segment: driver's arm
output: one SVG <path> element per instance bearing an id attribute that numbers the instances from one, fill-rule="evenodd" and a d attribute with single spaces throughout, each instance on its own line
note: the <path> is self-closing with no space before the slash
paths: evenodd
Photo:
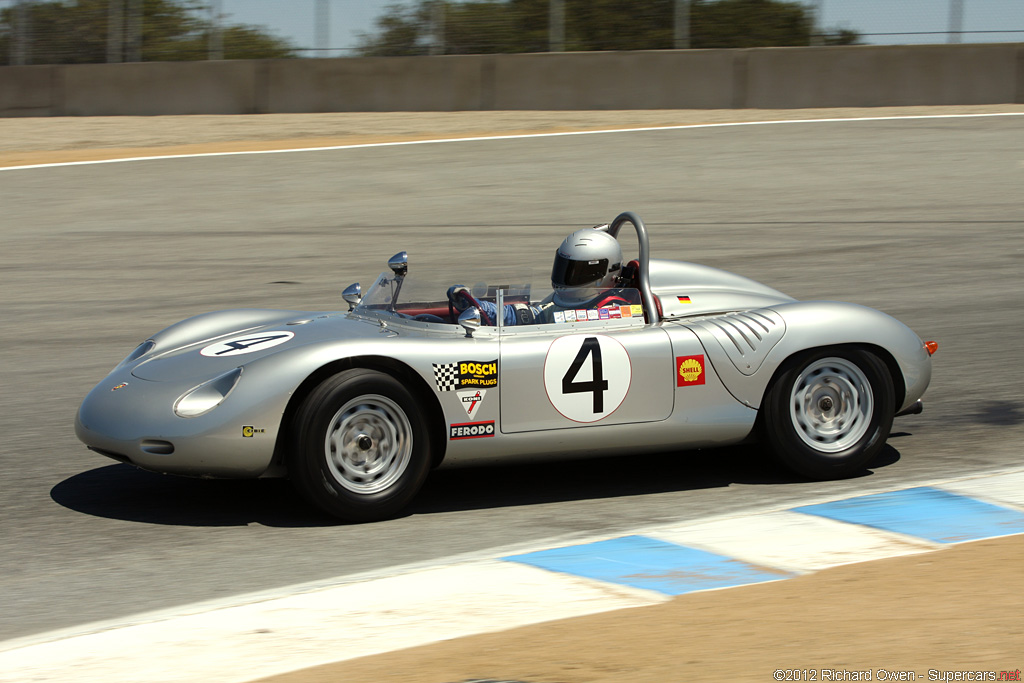
<path id="1" fill-rule="evenodd" d="M 538 309 L 522 302 L 515 304 L 507 304 L 503 306 L 502 319 L 503 325 L 510 326 L 524 324 L 533 324 L 538 314 Z M 468 290 L 464 285 L 455 285 L 448 289 L 448 298 L 455 310 L 460 313 L 468 308 L 469 304 L 466 298 L 459 296 L 459 290 Z M 488 301 L 479 301 L 480 308 L 485 312 L 490 319 L 494 321 L 498 320 L 498 308 L 495 303 Z"/>

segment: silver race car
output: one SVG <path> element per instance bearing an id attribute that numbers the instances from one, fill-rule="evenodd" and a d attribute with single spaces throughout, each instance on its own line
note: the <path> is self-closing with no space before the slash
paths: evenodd
<path id="1" fill-rule="evenodd" d="M 432 468 L 499 459 L 533 459 L 705 448 L 759 439 L 788 467 L 807 478 L 840 478 L 860 472 L 885 444 L 895 415 L 920 412 L 936 343 L 923 341 L 905 325 L 879 311 L 848 303 L 797 300 L 749 279 L 696 264 L 650 259 L 647 231 L 639 217 L 627 211 L 610 224 L 573 233 L 556 252 L 550 293 L 542 297 L 527 284 L 493 283 L 418 291 L 403 251 L 363 295 L 358 284 L 346 289 L 347 313 L 244 309 L 203 314 L 170 326 L 139 345 L 84 400 L 76 418 L 76 434 L 91 450 L 147 470 L 191 476 L 246 478 L 287 476 L 311 504 L 350 522 L 394 517 L 414 497 Z M 640 258 L 623 264 L 617 237 L 625 224 L 636 229 Z"/>

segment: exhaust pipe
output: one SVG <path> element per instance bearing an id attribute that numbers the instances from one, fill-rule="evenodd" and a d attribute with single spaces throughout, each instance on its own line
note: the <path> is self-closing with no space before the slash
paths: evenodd
<path id="1" fill-rule="evenodd" d="M 904 410 L 897 413 L 894 417 L 898 417 L 908 415 L 915 415 L 923 413 L 923 402 L 919 399 L 914 403 L 910 406 Z"/>

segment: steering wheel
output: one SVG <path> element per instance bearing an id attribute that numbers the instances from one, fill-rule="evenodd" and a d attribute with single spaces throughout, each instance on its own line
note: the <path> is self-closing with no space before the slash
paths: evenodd
<path id="1" fill-rule="evenodd" d="M 494 323 L 489 314 L 483 309 L 480 303 L 470 292 L 468 288 L 460 287 L 455 293 L 455 297 L 462 298 L 470 305 L 465 308 L 474 307 L 480 312 L 482 323 L 492 327 Z M 457 323 L 458 319 L 454 304 L 450 297 L 449 302 L 449 311 L 450 317 L 453 323 Z"/>

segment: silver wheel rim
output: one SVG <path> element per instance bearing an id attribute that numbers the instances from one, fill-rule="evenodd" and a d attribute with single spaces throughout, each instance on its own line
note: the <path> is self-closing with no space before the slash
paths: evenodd
<path id="1" fill-rule="evenodd" d="M 790 401 L 791 419 L 798 435 L 807 445 L 817 451 L 829 453 L 840 452 L 854 445 L 867 433 L 873 413 L 873 392 L 869 381 L 863 372 L 856 364 L 841 358 L 825 358 L 812 363 L 802 371 L 794 384 Z"/>
<path id="2" fill-rule="evenodd" d="M 347 402 L 330 421 L 324 444 L 326 460 L 335 481 L 349 491 L 363 495 L 377 493 L 390 487 L 401 477 L 410 462 L 413 444 L 411 425 L 404 411 L 392 399 L 379 395 L 364 395 Z"/>

